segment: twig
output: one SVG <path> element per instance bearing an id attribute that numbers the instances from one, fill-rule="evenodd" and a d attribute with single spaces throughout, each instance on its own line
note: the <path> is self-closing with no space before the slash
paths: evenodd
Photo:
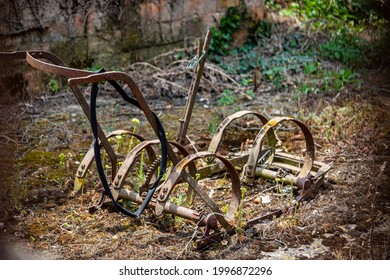
<path id="1" fill-rule="evenodd" d="M 157 71 L 162 71 L 160 72 L 164 71 L 162 69 L 147 62 L 137 62 L 132 64 L 127 68 L 128 70 L 132 68 L 132 67 L 141 66 L 149 67 Z"/>
<path id="2" fill-rule="evenodd" d="M 186 92 L 187 90 L 187 89 L 173 82 L 171 82 L 167 80 L 157 76 L 155 76 L 155 78 L 163 82 L 164 83 L 169 84 L 178 88 Z"/>
<path id="3" fill-rule="evenodd" d="M 206 63 L 205 66 L 210 70 L 216 72 L 230 81 L 236 85 L 236 86 L 240 87 L 242 86 L 231 77 L 216 66 L 208 63 Z"/>
<path id="4" fill-rule="evenodd" d="M 10 141 L 16 144 L 18 142 L 5 135 L 0 135 L 0 137 L 6 138 L 7 140 L 7 142 L 5 143 L 2 142 L 2 144 L 8 144 L 9 140 Z"/>
<path id="5" fill-rule="evenodd" d="M 176 54 L 176 53 L 180 52 L 193 51 L 194 48 L 182 48 L 178 49 L 175 49 L 171 51 L 161 54 L 151 59 L 152 61 L 156 61 L 160 59 L 161 58 Z"/>

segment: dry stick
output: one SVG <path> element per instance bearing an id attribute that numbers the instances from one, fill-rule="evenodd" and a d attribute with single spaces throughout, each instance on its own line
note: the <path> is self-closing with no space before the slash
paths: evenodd
<path id="1" fill-rule="evenodd" d="M 176 54 L 178 52 L 183 52 L 191 50 L 193 48 L 178 48 L 180 49 L 175 49 L 171 51 L 161 54 L 157 56 L 150 60 L 155 61 L 161 58 Z"/>
<path id="2" fill-rule="evenodd" d="M 6 138 L 7 140 L 6 144 L 8 144 L 9 140 L 10 141 L 14 143 L 16 143 L 18 142 L 9 137 L 5 135 L 0 135 L 0 137 Z M 3 142 L 2 144 L 4 144 Z"/>
<path id="3" fill-rule="evenodd" d="M 241 87 L 241 85 L 237 82 L 230 76 L 227 74 L 222 71 L 224 70 L 218 69 L 220 68 L 216 66 L 208 63 L 206 63 L 206 68 L 207 68 L 212 71 L 217 73 L 223 77 L 224 77 L 236 85 L 236 86 Z"/>
<path id="4" fill-rule="evenodd" d="M 158 76 L 154 77 L 159 80 L 163 83 L 169 84 L 178 88 L 184 91 L 185 91 L 187 90 L 183 87 L 173 82 L 171 82 L 167 80 L 160 77 L 156 77 Z"/>
<path id="5" fill-rule="evenodd" d="M 219 95 L 221 94 L 221 91 L 215 86 L 213 82 L 207 79 L 204 79 L 205 82 Z"/>
<path id="6" fill-rule="evenodd" d="M 177 60 L 168 65 L 166 68 L 170 68 L 177 64 L 182 67 L 184 68 L 183 65 L 180 65 L 181 64 L 183 64 L 187 65 L 189 61 L 189 60 L 184 59 L 182 60 Z"/>
<path id="7" fill-rule="evenodd" d="M 164 71 L 160 68 L 147 62 L 136 62 L 138 63 L 134 63 L 130 65 L 127 69 L 129 69 L 133 67 L 140 66 L 144 66 L 149 67 L 155 70 L 163 72 L 161 71 Z"/>

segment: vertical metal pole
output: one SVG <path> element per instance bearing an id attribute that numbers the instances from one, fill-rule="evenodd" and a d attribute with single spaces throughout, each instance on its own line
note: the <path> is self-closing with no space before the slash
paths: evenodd
<path id="1" fill-rule="evenodd" d="M 206 56 L 210 43 L 212 34 L 210 30 L 209 30 L 206 35 L 205 41 L 202 50 L 201 47 L 201 38 L 198 39 L 198 57 L 201 57 L 203 50 L 205 54 L 201 59 L 198 66 L 196 72 L 196 76 L 192 80 L 188 93 L 188 99 L 184 111 L 183 118 L 179 119 L 180 123 L 178 134 L 176 140 L 179 144 L 184 145 L 186 137 L 188 128 L 196 98 L 197 92 L 202 75 L 204 66 L 206 60 Z"/>

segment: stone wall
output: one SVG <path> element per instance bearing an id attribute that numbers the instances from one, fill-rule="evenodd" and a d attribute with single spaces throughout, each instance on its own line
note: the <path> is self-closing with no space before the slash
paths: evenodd
<path id="1" fill-rule="evenodd" d="M 19 0 L 15 1 L 6 1 L 0 4 L 0 50 L 46 49 L 58 54 L 70 65 L 80 67 L 96 65 L 103 65 L 107 67 L 122 66 L 134 60 L 144 60 L 162 52 L 184 44 L 185 39 L 204 35 L 206 30 L 216 24 L 229 6 L 238 5 L 242 0 L 113 0 L 109 1 L 97 0 Z M 249 0 L 248 5 L 261 5 L 261 0 Z"/>
<path id="2" fill-rule="evenodd" d="M 144 60 L 177 47 L 181 47 L 188 41 L 200 36 L 204 36 L 208 28 L 217 24 L 229 6 L 240 5 L 241 0 L 86 0 L 24 0 L 0 1 L 0 51 L 39 49 L 49 50 L 58 55 L 69 65 L 75 67 L 84 67 L 99 66 L 111 69 L 118 67 L 123 67 L 134 61 Z M 17 81 L 23 76 L 24 83 L 38 91 L 40 86 L 31 82 L 38 77 L 26 80 L 24 76 L 41 75 L 36 73 L 15 73 L 11 78 L 8 70 L 4 68 L 4 63 L 0 63 L 0 92 L 15 85 L 4 85 L 9 80 Z M 263 0 L 246 0 L 247 5 L 251 10 L 255 10 L 262 5 Z M 26 85 L 17 85 L 23 89 Z"/>

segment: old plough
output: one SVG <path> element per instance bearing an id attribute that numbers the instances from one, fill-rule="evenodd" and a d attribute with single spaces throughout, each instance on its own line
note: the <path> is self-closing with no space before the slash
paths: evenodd
<path id="1" fill-rule="evenodd" d="M 225 236 L 235 234 L 237 227 L 244 229 L 256 224 L 273 219 L 295 209 L 301 203 L 315 193 L 324 182 L 324 176 L 330 168 L 327 164 L 315 161 L 315 147 L 312 135 L 306 125 L 298 119 L 287 117 L 277 117 L 270 119 L 258 112 L 246 110 L 237 112 L 225 118 L 217 128 L 206 151 L 190 152 L 186 145 L 187 133 L 212 34 L 208 31 L 203 46 L 199 38 L 197 55 L 191 60 L 188 66 L 195 69 L 183 115 L 180 121 L 176 139 L 168 140 L 162 124 L 158 117 L 150 108 L 136 83 L 127 73 L 116 71 L 107 72 L 103 69 L 97 72 L 77 69 L 67 67 L 59 57 L 47 51 L 19 51 L 0 54 L 0 59 L 4 62 L 9 59 L 25 59 L 29 65 L 45 72 L 65 77 L 76 98 L 90 122 L 94 137 L 94 141 L 76 171 L 75 188 L 86 187 L 86 178 L 91 172 L 94 160 L 100 181 L 95 182 L 88 192 L 90 200 L 89 210 L 96 209 L 106 202 L 112 202 L 119 211 L 131 217 L 139 217 L 146 208 L 150 208 L 158 216 L 168 213 L 194 222 L 200 233 L 196 238 L 197 247 L 202 248 L 213 242 L 222 240 Z M 142 111 L 154 132 L 157 139 L 146 139 L 132 131 L 118 130 L 106 135 L 98 123 L 96 103 L 100 82 L 109 82 L 124 100 Z M 253 203 L 245 199 L 245 191 L 259 184 L 258 177 L 274 184 L 282 182 L 288 189 L 290 199 L 283 205 L 275 209 L 267 209 L 261 211 L 262 203 L 256 207 L 261 209 L 254 217 L 247 218 L 242 212 L 245 203 Z M 249 116 L 259 120 L 257 135 L 249 148 L 228 156 L 220 154 L 219 150 L 228 128 L 232 123 Z M 276 133 L 279 127 L 285 123 L 294 125 L 302 134 L 305 144 L 303 156 L 297 156 L 283 151 Z M 120 153 L 114 148 L 121 136 L 130 138 L 134 146 Z M 92 84 L 89 104 L 79 88 L 80 84 Z M 223 186 L 213 183 L 218 174 L 225 174 Z M 130 92 L 125 91 L 121 84 L 126 84 Z M 141 167 L 145 170 L 142 175 L 138 174 Z M 212 195 L 220 190 L 221 196 Z M 84 199 L 88 199 L 84 192 Z"/>

